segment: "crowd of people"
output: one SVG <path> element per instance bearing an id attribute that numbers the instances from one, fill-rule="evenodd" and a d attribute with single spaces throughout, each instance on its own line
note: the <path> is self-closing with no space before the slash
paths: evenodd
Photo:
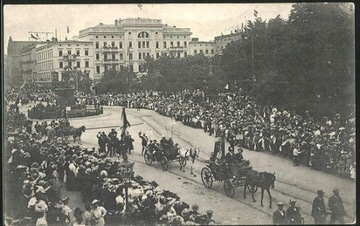
<path id="1" fill-rule="evenodd" d="M 60 137 L 49 136 L 45 128 L 49 126 L 63 123 L 54 120 L 50 123 L 40 123 L 30 127 L 26 124 L 27 120 L 15 123 L 20 118 L 24 118 L 24 115 L 13 110 L 5 112 L 9 120 L 5 142 L 4 156 L 6 160 L 5 182 L 6 186 L 5 190 L 7 195 L 5 212 L 7 225 L 34 225 L 38 226 L 53 225 L 104 225 L 108 223 L 146 225 L 191 225 L 202 224 L 209 225 L 214 223 L 211 209 L 204 214 L 199 213 L 199 207 L 195 204 L 191 206 L 184 202 L 175 194 L 169 191 L 161 189 L 155 181 L 146 181 L 140 176 L 134 176 L 133 168 L 134 163 L 129 161 L 127 155 L 123 154 L 123 160 L 107 158 L 105 152 L 98 153 L 94 148 L 90 150 L 64 143 Z M 79 207 L 72 209 L 69 205 L 70 198 L 63 196 L 63 186 L 69 191 L 81 191 L 84 205 L 79 203 Z"/>
<path id="2" fill-rule="evenodd" d="M 268 105 L 264 106 L 256 104 L 252 98 L 239 92 L 225 92 L 214 95 L 207 95 L 202 90 L 184 91 L 171 94 L 156 92 L 146 92 L 127 94 L 104 94 L 95 96 L 90 94 L 78 94 L 77 99 L 80 103 L 108 105 L 120 105 L 137 108 L 144 108 L 154 110 L 161 114 L 175 119 L 195 128 L 201 128 L 211 135 L 224 137 L 232 146 L 236 145 L 250 150 L 271 152 L 292 159 L 295 167 L 301 164 L 319 170 L 345 177 L 355 178 L 355 114 L 343 115 L 337 114 L 332 117 L 325 117 L 316 121 L 307 110 L 301 115 L 294 112 L 281 109 Z"/>

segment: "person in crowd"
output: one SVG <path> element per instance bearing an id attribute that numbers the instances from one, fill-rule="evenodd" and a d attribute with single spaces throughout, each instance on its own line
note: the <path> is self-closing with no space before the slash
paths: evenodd
<path id="1" fill-rule="evenodd" d="M 74 211 L 74 218 L 70 223 L 69 225 L 72 226 L 86 226 L 85 221 L 84 223 L 83 215 L 84 211 L 79 208 L 76 208 Z"/>
<path id="2" fill-rule="evenodd" d="M 149 140 L 145 133 L 141 134 L 143 133 L 139 132 L 139 136 L 141 139 L 142 148 L 142 152 L 141 152 L 143 156 L 145 148 L 148 144 L 148 140 Z"/>
<path id="3" fill-rule="evenodd" d="M 71 219 L 70 215 L 72 211 L 70 207 L 69 206 L 69 202 L 70 198 L 68 197 L 66 198 L 65 198 L 61 200 L 62 204 L 61 214 L 60 221 L 62 225 L 68 225 L 70 223 Z"/>
<path id="4" fill-rule="evenodd" d="M 333 196 L 330 197 L 328 201 L 328 206 L 331 212 L 330 224 L 331 223 L 339 222 L 340 224 L 344 224 L 344 216 L 346 216 L 346 212 L 344 208 L 343 202 L 339 194 L 339 189 L 335 188 L 334 190 L 333 188 Z"/>
<path id="5" fill-rule="evenodd" d="M 82 215 L 84 225 L 87 226 L 91 226 L 92 218 L 92 214 L 91 205 L 89 204 L 85 204 L 85 210 Z"/>
<path id="6" fill-rule="evenodd" d="M 289 205 L 290 203 L 290 208 L 289 206 L 286 212 L 286 215 L 288 219 L 289 224 L 296 224 L 294 225 L 302 224 L 303 221 L 301 220 L 303 219 L 300 212 L 300 207 L 296 206 L 296 201 L 294 200 L 290 200 Z"/>
<path id="7" fill-rule="evenodd" d="M 325 224 L 326 222 L 326 217 L 327 213 L 324 198 L 324 191 L 322 190 L 318 190 L 317 192 L 318 196 L 313 200 L 312 207 L 311 215 L 314 219 L 314 223 L 317 224 Z"/>
<path id="8" fill-rule="evenodd" d="M 95 199 L 92 203 L 92 220 L 95 226 L 105 226 L 105 220 L 104 218 L 107 212 L 105 208 L 104 207 L 100 205 L 100 201 Z"/>
<path id="9" fill-rule="evenodd" d="M 285 210 L 283 210 L 284 204 L 282 202 L 278 202 L 277 205 L 278 209 L 277 210 L 273 212 L 273 224 L 278 225 L 284 225 L 288 224 L 288 222 Z"/>

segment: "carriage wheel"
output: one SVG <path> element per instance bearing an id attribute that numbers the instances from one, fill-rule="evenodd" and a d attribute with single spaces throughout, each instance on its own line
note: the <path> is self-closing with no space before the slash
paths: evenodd
<path id="1" fill-rule="evenodd" d="M 152 159 L 151 153 L 150 155 L 147 151 L 146 151 L 144 155 L 144 159 L 146 164 L 149 165 L 151 165 L 153 160 Z"/>
<path id="2" fill-rule="evenodd" d="M 179 162 L 181 169 L 185 168 L 185 167 L 187 163 L 187 162 L 186 158 L 183 158 L 179 157 Z"/>
<path id="3" fill-rule="evenodd" d="M 212 186 L 213 181 L 213 177 L 211 172 L 208 168 L 204 167 L 201 171 L 201 178 L 203 183 L 206 188 L 211 188 Z"/>
<path id="4" fill-rule="evenodd" d="M 233 197 L 235 193 L 235 189 L 231 181 L 229 180 L 225 180 L 224 183 L 224 189 L 227 196 L 232 198 Z"/>
<path id="5" fill-rule="evenodd" d="M 168 161 L 166 157 L 164 155 L 163 158 L 161 160 L 161 164 L 162 168 L 164 171 L 168 169 Z"/>

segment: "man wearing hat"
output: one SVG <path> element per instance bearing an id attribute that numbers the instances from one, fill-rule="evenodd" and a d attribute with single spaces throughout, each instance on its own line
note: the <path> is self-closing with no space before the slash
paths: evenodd
<path id="1" fill-rule="evenodd" d="M 338 221 L 342 224 L 344 224 L 344 220 L 343 217 L 347 215 L 346 214 L 344 207 L 343 202 L 340 196 L 339 195 L 339 189 L 336 188 L 332 190 L 334 195 L 329 198 L 328 204 L 329 208 L 331 211 L 331 216 L 330 223 L 334 223 L 337 221 Z"/>
<path id="2" fill-rule="evenodd" d="M 317 192 L 318 196 L 314 199 L 312 206 L 312 210 L 311 214 L 314 219 L 314 223 L 317 224 L 322 224 L 326 223 L 326 209 L 324 200 L 323 195 L 324 195 L 324 191 L 322 190 L 318 190 Z"/>
<path id="3" fill-rule="evenodd" d="M 296 202 L 295 200 L 290 200 L 290 206 L 287 210 L 287 216 L 289 224 L 300 224 L 302 223 L 302 219 L 300 211 L 300 207 L 295 206 Z"/>
<path id="4" fill-rule="evenodd" d="M 282 202 L 278 202 L 277 204 L 278 208 L 275 212 L 274 210 L 273 217 L 273 224 L 278 225 L 283 225 L 288 223 L 288 221 L 287 219 L 285 210 L 283 210 L 283 208 L 284 204 Z"/>
<path id="5" fill-rule="evenodd" d="M 206 225 L 209 225 L 211 221 L 212 222 L 214 223 L 216 222 L 212 219 L 213 211 L 211 210 L 207 210 L 206 213 L 207 214 L 205 220 Z"/>

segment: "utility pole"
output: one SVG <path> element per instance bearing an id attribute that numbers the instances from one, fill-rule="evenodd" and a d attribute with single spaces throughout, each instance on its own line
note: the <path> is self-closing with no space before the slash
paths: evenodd
<path id="1" fill-rule="evenodd" d="M 254 37 L 253 39 L 254 33 L 254 27 L 253 25 L 251 38 L 252 40 L 251 39 L 252 44 L 251 42 L 252 57 L 252 74 L 253 82 L 256 82 L 256 78 L 254 72 Z"/>

